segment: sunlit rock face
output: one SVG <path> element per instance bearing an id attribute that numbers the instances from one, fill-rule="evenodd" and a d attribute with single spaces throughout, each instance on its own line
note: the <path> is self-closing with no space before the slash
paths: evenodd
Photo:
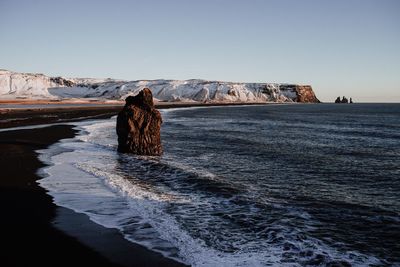
<path id="1" fill-rule="evenodd" d="M 309 103 L 320 103 L 319 99 L 316 96 L 311 86 L 307 85 L 296 85 L 296 89 L 297 97 L 296 102 Z"/>
<path id="2" fill-rule="evenodd" d="M 149 88 L 145 88 L 135 96 L 130 96 L 126 98 L 126 103 L 123 109 L 118 115 L 116 129 L 118 137 L 118 151 L 121 152 L 132 153 L 142 155 L 158 156 L 162 154 L 162 147 L 161 143 L 160 130 L 162 122 L 162 118 L 160 113 L 154 106 L 152 93 Z"/>

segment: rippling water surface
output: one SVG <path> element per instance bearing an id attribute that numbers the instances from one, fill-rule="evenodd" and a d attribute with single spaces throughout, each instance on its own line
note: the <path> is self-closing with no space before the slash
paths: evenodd
<path id="1" fill-rule="evenodd" d="M 77 127 L 83 131 L 76 138 L 66 140 L 42 152 L 42 160 L 54 164 L 42 171 L 45 176 L 41 183 L 54 197 L 56 203 L 87 214 L 95 221 L 105 226 L 118 228 L 128 239 L 142 244 L 167 256 L 195 266 L 375 266 L 400 264 L 400 104 L 369 104 L 339 105 L 324 104 L 320 105 L 283 105 L 215 107 L 163 110 L 162 137 L 165 153 L 162 157 L 141 157 L 116 153 L 115 119 L 80 123 Z"/>

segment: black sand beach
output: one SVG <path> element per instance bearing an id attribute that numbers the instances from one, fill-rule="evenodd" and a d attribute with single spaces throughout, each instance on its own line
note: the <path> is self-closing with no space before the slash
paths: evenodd
<path id="1" fill-rule="evenodd" d="M 94 105 L 85 107 L 69 107 L 71 106 L 64 107 L 62 106 L 54 108 L 24 108 L 24 105 L 20 105 L 20 108 L 8 108 L 10 105 L 0 105 L 0 128 L 6 128 L 22 126 L 42 124 L 65 122 L 73 121 L 92 118 L 93 119 L 105 118 L 117 114 L 118 111 L 121 110 L 122 106 L 98 106 Z"/>
<path id="2" fill-rule="evenodd" d="M 36 181 L 41 178 L 36 174 L 38 169 L 44 166 L 37 157 L 35 150 L 42 149 L 64 138 L 72 138 L 76 132 L 69 125 L 55 125 L 43 128 L 6 131 L 0 132 L 0 166 L 1 170 L 0 189 L 0 202 L 2 214 L 0 222 L 1 232 L 1 266 L 80 266 L 88 264 L 92 266 L 183 266 L 181 264 L 166 258 L 159 254 L 127 241 L 115 229 L 107 229 L 90 221 L 86 215 L 76 213 L 70 210 L 56 206 L 52 201 L 52 197 L 46 194 L 46 190 L 38 186 Z M 67 120 L 73 119 L 75 115 L 79 117 L 95 115 L 99 117 L 110 116 L 116 113 L 117 109 L 114 106 L 113 110 L 76 111 L 71 119 L 64 115 Z M 1 128 L 34 124 L 39 121 L 24 120 L 13 124 L 1 124 Z M 38 123 L 49 123 L 54 121 L 42 119 Z M 23 115 L 28 115 L 30 111 L 23 111 Z"/>

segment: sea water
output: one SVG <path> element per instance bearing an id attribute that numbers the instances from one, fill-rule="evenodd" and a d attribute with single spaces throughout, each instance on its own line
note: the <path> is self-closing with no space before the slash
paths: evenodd
<path id="1" fill-rule="evenodd" d="M 163 110 L 162 140 L 165 152 L 162 157 L 148 157 L 117 153 L 116 118 L 76 123 L 79 134 L 74 138 L 64 140 L 40 152 L 42 160 L 51 165 L 41 170 L 43 178 L 40 183 L 54 198 L 56 204 L 87 214 L 93 221 L 107 227 L 117 228 L 128 240 L 141 244 L 166 256 L 194 266 L 361 266 L 400 265 L 400 104 L 322 104 L 314 105 L 294 104 L 290 105 L 278 105 L 188 108 Z"/>

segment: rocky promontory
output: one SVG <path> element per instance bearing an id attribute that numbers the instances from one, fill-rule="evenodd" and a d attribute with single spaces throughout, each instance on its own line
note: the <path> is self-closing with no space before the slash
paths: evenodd
<path id="1" fill-rule="evenodd" d="M 284 89 L 290 89 L 296 92 L 296 100 L 293 102 L 308 103 L 320 103 L 320 101 L 316 96 L 311 86 L 309 85 L 281 85 L 281 88 Z"/>

